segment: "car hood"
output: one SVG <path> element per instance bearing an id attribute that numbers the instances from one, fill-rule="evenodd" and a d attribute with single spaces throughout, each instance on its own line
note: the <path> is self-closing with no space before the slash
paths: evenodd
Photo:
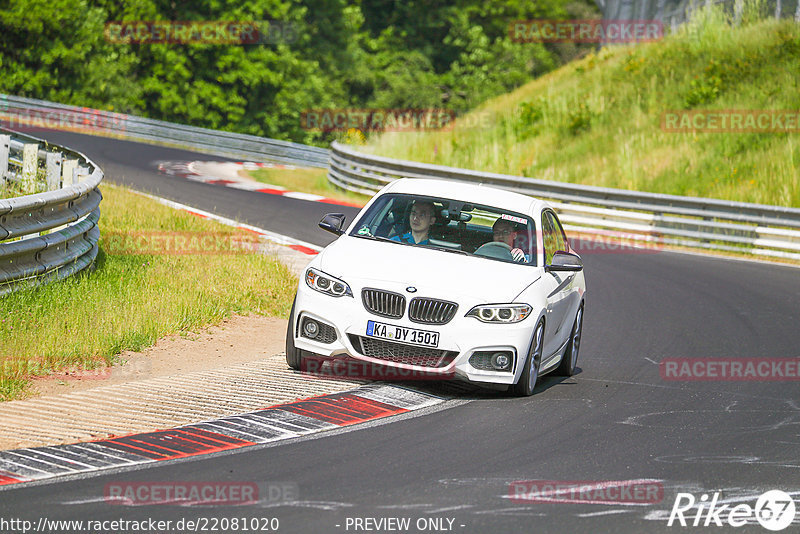
<path id="1" fill-rule="evenodd" d="M 343 236 L 322 251 L 314 264 L 324 272 L 342 279 L 356 290 L 360 287 L 376 286 L 389 289 L 416 287 L 420 296 L 428 296 L 454 300 L 460 297 L 466 297 L 488 303 L 510 302 L 528 286 L 541 277 L 541 269 L 535 267 L 419 247 L 383 242 L 348 236 Z"/>

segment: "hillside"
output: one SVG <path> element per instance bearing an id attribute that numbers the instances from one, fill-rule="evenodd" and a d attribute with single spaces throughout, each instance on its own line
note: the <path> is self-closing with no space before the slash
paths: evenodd
<path id="1" fill-rule="evenodd" d="M 608 47 L 539 78 L 506 95 L 494 99 L 460 119 L 450 131 L 385 133 L 364 147 L 369 152 L 397 158 L 546 179 L 628 189 L 800 207 L 800 141 L 797 117 L 800 112 L 800 25 L 790 21 L 750 20 L 735 28 L 718 12 L 708 12 L 660 42 L 636 46 Z M 784 123 L 790 132 L 759 132 L 673 133 L 662 128 L 663 113 L 684 110 L 751 110 L 756 111 L 793 110 L 794 122 Z"/>

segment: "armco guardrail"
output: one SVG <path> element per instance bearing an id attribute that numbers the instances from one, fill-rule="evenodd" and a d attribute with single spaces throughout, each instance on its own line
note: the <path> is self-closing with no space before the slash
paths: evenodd
<path id="1" fill-rule="evenodd" d="M 329 153 L 327 149 L 289 142 L 230 132 L 220 131 L 105 111 L 60 104 L 34 99 L 0 94 L 0 118 L 16 129 L 29 125 L 33 127 L 40 125 L 53 129 L 81 130 L 93 133 L 171 145 L 220 156 L 255 161 L 275 161 L 306 166 L 326 168 Z"/>
<path id="2" fill-rule="evenodd" d="M 0 130 L 0 186 L 3 190 L 12 182 L 11 187 L 31 194 L 0 200 L 0 296 L 18 288 L 64 278 L 80 271 L 91 265 L 98 253 L 99 230 L 97 226 L 100 215 L 99 205 L 102 197 L 98 187 L 103 178 L 103 172 L 81 153 L 48 144 L 44 141 L 14 132 Z"/>
<path id="3" fill-rule="evenodd" d="M 603 13 L 603 18 L 607 20 L 644 20 L 657 19 L 670 26 L 673 31 L 680 25 L 686 23 L 700 10 L 710 5 L 720 6 L 731 15 L 733 20 L 738 24 L 742 19 L 745 7 L 745 0 L 638 0 L 634 2 L 627 0 L 595 0 Z M 767 12 L 776 18 L 793 18 L 796 22 L 800 22 L 800 1 L 794 0 L 761 0 L 759 7 L 763 12 Z"/>
<path id="4" fill-rule="evenodd" d="M 650 244 L 656 243 L 697 248 L 750 253 L 756 255 L 800 260 L 800 209 L 755 204 L 612 189 L 483 172 L 398 160 L 360 153 L 339 143 L 332 143 L 329 180 L 339 188 L 371 195 L 388 183 L 401 177 L 446 179 L 487 184 L 548 200 L 558 209 L 567 230 Z"/>

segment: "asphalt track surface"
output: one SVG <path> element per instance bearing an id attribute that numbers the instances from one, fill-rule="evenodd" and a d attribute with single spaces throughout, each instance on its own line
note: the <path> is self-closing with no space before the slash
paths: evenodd
<path id="1" fill-rule="evenodd" d="M 132 471 L 123 470 L 0 490 L 0 518 L 103 520 L 120 519 L 279 518 L 279 532 L 378 532 L 353 527 L 352 518 L 411 518 L 409 532 L 445 531 L 452 518 L 452 532 L 664 532 L 702 528 L 667 526 L 667 518 L 678 492 L 721 494 L 721 499 L 753 505 L 757 496 L 772 488 L 790 492 L 800 504 L 800 389 L 798 381 L 680 382 L 662 380 L 657 363 L 667 357 L 800 357 L 800 269 L 668 252 L 584 254 L 588 294 L 579 373 L 571 379 L 545 377 L 530 399 L 484 390 L 452 393 L 454 400 L 426 413 L 267 446 L 161 464 Z M 106 179 L 324 246 L 330 236 L 315 227 L 322 214 L 332 209 L 352 214 L 349 208 L 250 193 L 157 174 L 153 161 L 215 159 L 189 152 L 106 139 L 54 132 L 49 139 L 85 152 L 106 170 Z M 104 502 L 104 486 L 110 483 L 166 481 L 296 483 L 298 496 L 291 504 L 270 502 L 243 506 L 126 506 Z M 609 481 L 653 478 L 663 484 L 663 501 L 651 505 L 511 502 L 508 483 L 519 480 Z M 444 529 L 417 528 L 417 520 L 443 519 Z M 739 532 L 768 532 L 756 523 L 735 530 Z M 798 532 L 800 510 L 796 522 L 784 532 Z M 734 530 L 727 526 L 702 529 L 723 532 Z"/>
<path id="2" fill-rule="evenodd" d="M 225 158 L 183 150 L 66 132 L 49 132 L 33 131 L 31 135 L 49 140 L 54 143 L 81 151 L 101 167 L 108 181 L 182 203 L 315 244 L 326 245 L 335 237 L 320 230 L 315 224 L 328 212 L 338 212 L 348 214 L 348 221 L 358 210 L 350 207 L 286 198 L 276 195 L 260 194 L 193 181 L 177 176 L 167 176 L 158 172 L 158 163 L 162 161 L 232 161 Z"/>

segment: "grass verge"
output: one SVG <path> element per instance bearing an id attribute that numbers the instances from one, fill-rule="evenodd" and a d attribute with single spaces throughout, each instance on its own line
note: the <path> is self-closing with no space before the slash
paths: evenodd
<path id="1" fill-rule="evenodd" d="M 797 131 L 778 133 L 697 133 L 673 133 L 661 128 L 664 112 L 688 110 L 793 110 L 795 116 L 800 108 L 800 93 L 796 74 L 800 69 L 800 26 L 792 21 L 763 20 L 763 1 L 746 1 L 743 22 L 737 27 L 717 8 L 703 10 L 694 20 L 660 42 L 635 46 L 608 47 L 550 73 L 509 94 L 494 99 L 459 120 L 451 131 L 388 133 L 370 140 L 365 151 L 390 157 L 514 175 L 608 187 L 796 207 L 800 207 L 800 138 Z"/>
<path id="2" fill-rule="evenodd" d="M 242 235 L 241 231 L 174 210 L 120 187 L 105 185 L 103 191 L 100 250 L 95 270 L 47 286 L 19 291 L 3 297 L 0 323 L 0 400 L 24 397 L 30 376 L 43 375 L 70 368 L 89 369 L 114 364 L 116 355 L 125 350 L 141 350 L 167 334 L 187 331 L 218 322 L 234 313 L 255 313 L 272 316 L 287 316 L 296 286 L 296 278 L 275 258 L 251 252 L 232 253 L 224 247 L 218 248 L 223 252 L 184 254 L 166 253 L 130 254 L 131 248 L 124 247 L 126 235 L 135 239 L 150 235 L 159 236 L 163 244 L 168 236 L 186 237 L 211 235 L 226 243 Z"/>
<path id="3" fill-rule="evenodd" d="M 363 206 L 371 197 L 338 189 L 327 180 L 327 169 L 306 168 L 290 169 L 272 169 L 266 168 L 247 172 L 255 180 L 265 184 L 281 186 L 291 191 L 315 194 Z"/>
<path id="4" fill-rule="evenodd" d="M 8 199 L 20 196 L 23 194 L 19 187 L 18 187 L 16 183 L 0 178 L 0 199 Z"/>

